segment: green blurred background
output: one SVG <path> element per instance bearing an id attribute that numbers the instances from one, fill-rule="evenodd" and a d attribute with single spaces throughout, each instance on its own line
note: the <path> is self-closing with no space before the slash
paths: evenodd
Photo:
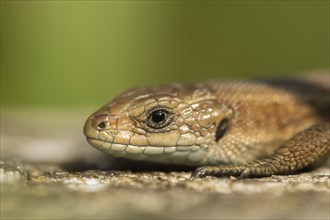
<path id="1" fill-rule="evenodd" d="M 84 1 L 1 1 L 1 106 L 100 106 L 120 92 L 133 86 L 156 85 L 175 81 L 188 82 L 209 79 L 293 74 L 309 70 L 329 68 L 329 1 L 318 1 L 311 1 Z"/>

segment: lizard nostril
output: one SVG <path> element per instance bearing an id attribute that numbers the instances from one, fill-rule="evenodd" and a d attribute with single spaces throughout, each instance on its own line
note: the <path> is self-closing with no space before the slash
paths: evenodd
<path id="1" fill-rule="evenodd" d="M 100 130 L 104 129 L 106 126 L 105 122 L 102 122 L 97 125 L 97 129 Z"/>
<path id="2" fill-rule="evenodd" d="M 101 114 L 103 115 L 98 115 L 93 117 L 92 119 L 92 123 L 93 127 L 99 131 L 102 131 L 108 128 L 109 126 L 109 115 L 107 114 Z"/>

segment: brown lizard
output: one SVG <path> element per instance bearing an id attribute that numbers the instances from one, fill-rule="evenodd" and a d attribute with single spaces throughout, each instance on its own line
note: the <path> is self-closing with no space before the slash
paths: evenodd
<path id="1" fill-rule="evenodd" d="M 313 74 L 298 78 L 285 79 L 216 81 L 193 84 L 173 84 L 156 87 L 145 87 L 130 90 L 122 94 L 90 116 L 86 122 L 84 132 L 89 143 L 95 147 L 114 156 L 165 163 L 199 166 L 193 173 L 193 177 L 216 176 L 261 177 L 277 174 L 290 174 L 312 165 L 328 156 L 330 151 L 330 112 L 330 86 L 329 71 L 322 74 Z"/>

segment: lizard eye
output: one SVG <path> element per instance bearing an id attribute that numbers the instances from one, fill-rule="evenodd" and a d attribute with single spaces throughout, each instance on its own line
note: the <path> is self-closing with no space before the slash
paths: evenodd
<path id="1" fill-rule="evenodd" d="M 154 110 L 153 110 L 149 113 L 147 118 L 146 123 L 149 127 L 156 129 L 160 129 L 165 127 L 169 125 L 172 121 L 172 113 L 165 109 L 156 109 Z"/>
<path id="2" fill-rule="evenodd" d="M 167 115 L 168 114 L 164 111 L 162 110 L 159 110 L 152 112 L 151 117 L 152 122 L 157 123 L 157 124 L 161 123 L 166 119 Z"/>

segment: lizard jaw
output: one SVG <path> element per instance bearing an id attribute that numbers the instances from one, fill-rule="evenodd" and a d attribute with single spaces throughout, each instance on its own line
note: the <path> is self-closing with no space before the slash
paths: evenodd
<path id="1" fill-rule="evenodd" d="M 204 158 L 205 160 L 207 152 L 206 149 L 196 145 L 190 146 L 170 146 L 172 147 L 164 146 L 141 146 L 127 145 L 109 142 L 108 142 L 93 138 L 87 138 L 87 140 L 91 145 L 100 150 L 116 157 L 125 158 L 136 160 L 143 160 L 160 163 L 165 163 L 197 166 L 205 163 Z"/>

